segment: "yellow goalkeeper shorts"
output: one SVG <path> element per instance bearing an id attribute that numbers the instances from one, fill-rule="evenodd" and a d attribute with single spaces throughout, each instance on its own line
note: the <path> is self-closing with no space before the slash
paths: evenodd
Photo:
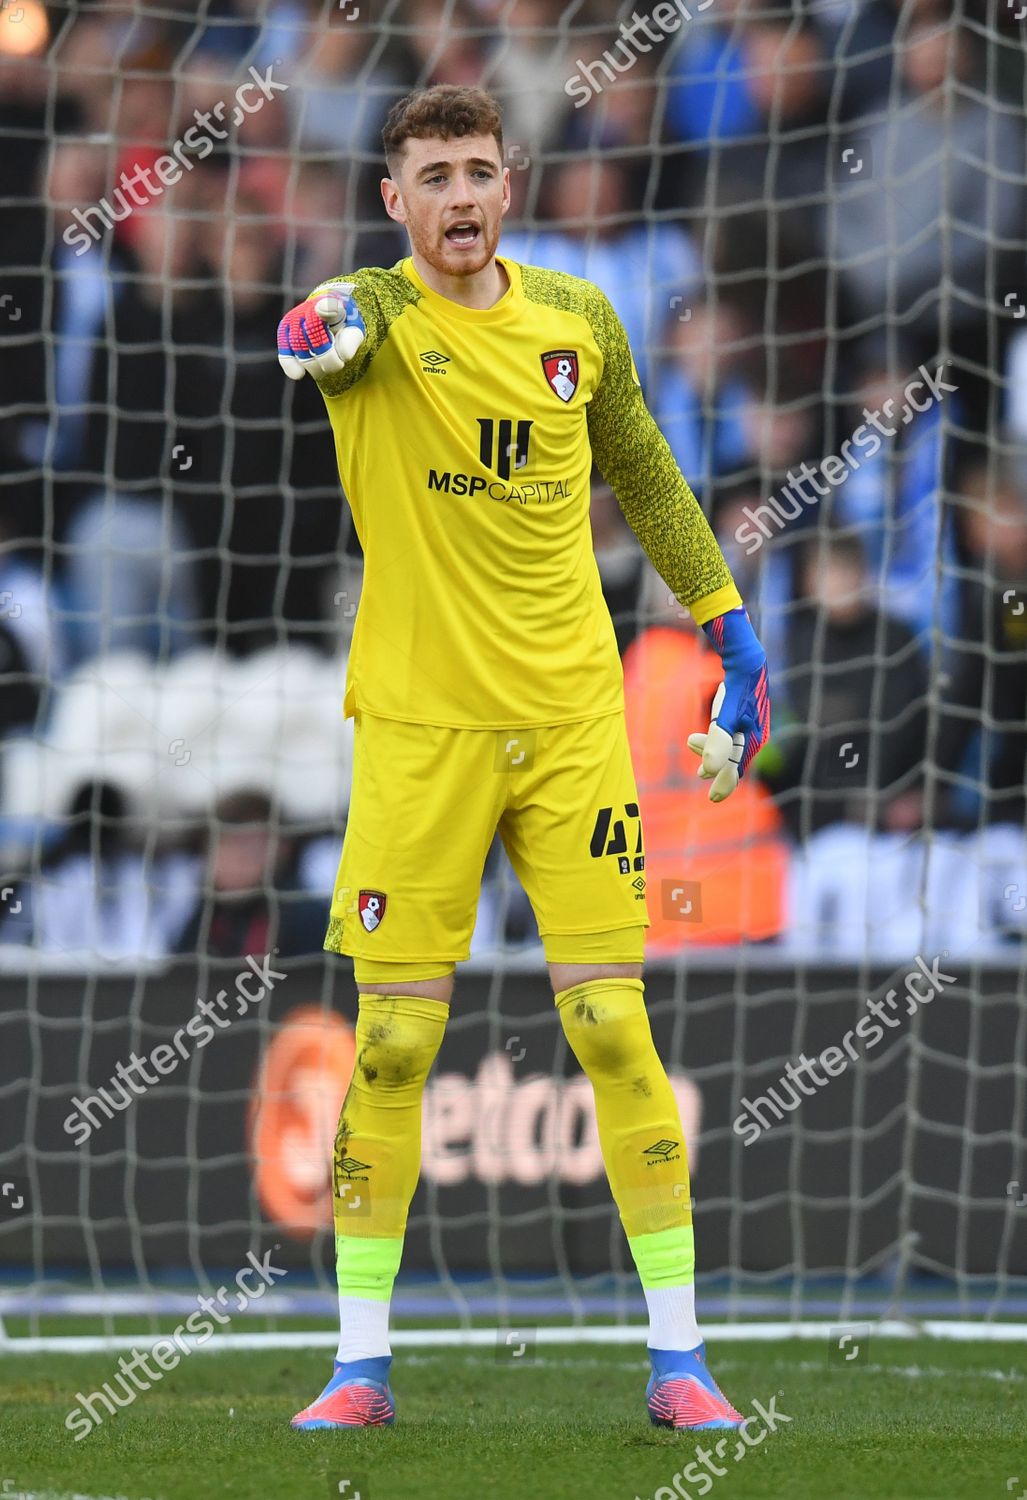
<path id="1" fill-rule="evenodd" d="M 458 962 L 468 957 L 485 859 L 497 830 L 533 908 L 542 938 L 647 927 L 643 841 L 636 787 L 623 713 L 552 727 L 497 730 L 437 727 L 357 714 L 351 799 L 325 948 L 358 958 L 408 962 Z"/>

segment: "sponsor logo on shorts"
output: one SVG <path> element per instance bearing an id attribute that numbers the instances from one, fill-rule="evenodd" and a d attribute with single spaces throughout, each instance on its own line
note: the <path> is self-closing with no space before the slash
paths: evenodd
<path id="1" fill-rule="evenodd" d="M 384 918 L 387 904 L 387 898 L 385 894 L 379 891 L 367 890 L 360 890 L 358 894 L 358 910 L 362 924 L 367 932 L 371 932 L 377 929 Z"/>
<path id="2" fill-rule="evenodd" d="M 603 807 L 598 809 L 590 840 L 589 848 L 591 857 L 597 859 L 613 856 L 617 859 L 619 873 L 627 875 L 645 870 L 642 830 L 638 803 L 623 803 L 623 817 L 614 815 L 621 810 L 613 807 Z M 631 882 L 642 900 L 645 882 L 642 877 Z"/>

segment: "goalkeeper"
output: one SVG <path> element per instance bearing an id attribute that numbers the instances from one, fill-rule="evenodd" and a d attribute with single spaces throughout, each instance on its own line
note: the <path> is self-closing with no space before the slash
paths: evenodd
<path id="1" fill-rule="evenodd" d="M 468 957 L 484 860 L 497 828 L 536 914 L 562 1027 L 593 1087 L 603 1160 L 649 1308 L 650 1420 L 679 1429 L 737 1428 L 742 1420 L 708 1373 L 694 1306 L 694 1251 L 685 1145 L 676 1100 L 652 1040 L 643 998 L 645 888 L 642 828 L 625 727 L 621 665 L 590 542 L 589 483 L 594 460 L 652 562 L 722 655 L 724 675 L 708 730 L 689 737 L 714 802 L 727 797 L 770 731 L 766 660 L 711 530 L 644 402 L 624 332 L 607 298 L 589 281 L 509 261 L 495 254 L 510 195 L 497 102 L 480 89 L 438 84 L 394 104 L 384 128 L 386 213 L 407 230 L 411 254 L 391 269 L 365 268 L 317 288 L 279 324 L 278 358 L 290 379 L 312 374 L 327 404 L 341 478 L 364 554 L 364 582 L 348 667 L 344 712 L 354 717 L 355 755 L 349 815 L 325 947 L 352 956 L 359 993 L 355 1066 L 338 1125 L 333 1174 L 341 1335 L 333 1375 L 319 1397 L 292 1420 L 299 1430 L 391 1423 L 389 1307 L 419 1167 L 422 1092 L 447 1024 L 455 963 Z M 349 1212 L 358 1194 L 370 1213 Z"/>

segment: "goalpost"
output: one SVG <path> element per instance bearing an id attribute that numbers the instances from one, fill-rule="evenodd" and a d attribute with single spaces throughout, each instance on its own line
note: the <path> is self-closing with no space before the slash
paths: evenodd
<path id="1" fill-rule="evenodd" d="M 503 102 L 513 202 L 500 252 L 597 280 L 626 324 L 647 398 L 716 531 L 770 654 L 775 711 L 773 743 L 723 811 L 694 791 L 683 736 L 705 724 L 713 688 L 685 612 L 650 572 L 597 475 L 592 535 L 622 654 L 646 842 L 651 939 L 646 1001 L 679 1102 L 692 1165 L 701 1316 L 716 1338 L 887 1336 L 1022 1339 L 1027 1328 L 1027 873 L 1023 773 L 1027 526 L 1022 520 L 1027 284 L 1022 212 L 1023 18 L 960 0 L 938 39 L 904 0 L 891 36 L 858 0 L 762 7 L 743 0 L 649 6 L 497 0 L 289 5 L 247 0 L 220 14 L 22 4 L 0 13 L 7 163 L 0 178 L 0 443 L 0 1349 L 116 1349 L 189 1314 L 257 1255 L 278 1256 L 283 1280 L 220 1327 L 210 1347 L 335 1346 L 329 1165 L 338 1109 L 354 1060 L 350 968 L 308 939 L 330 896 L 351 775 L 352 729 L 340 713 L 346 653 L 360 599 L 360 559 L 317 390 L 281 379 L 271 342 L 278 317 L 326 276 L 405 254 L 376 202 L 383 114 L 407 86 L 480 80 Z M 636 1342 L 645 1310 L 603 1174 L 588 1083 L 574 1071 L 554 1013 L 531 913 L 498 846 L 487 862 L 475 939 L 425 1104 L 424 1162 L 395 1303 L 395 1344 Z M 855 567 L 854 610 L 837 605 Z"/>

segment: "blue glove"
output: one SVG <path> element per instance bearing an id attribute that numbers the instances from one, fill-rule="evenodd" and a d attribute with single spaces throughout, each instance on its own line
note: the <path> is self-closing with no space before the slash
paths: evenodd
<path id="1" fill-rule="evenodd" d="M 277 338 L 279 364 L 290 380 L 300 380 L 308 371 L 316 378 L 341 370 L 355 355 L 365 337 L 365 325 L 352 296 L 355 282 L 338 282 L 322 288 L 292 309 L 279 323 Z"/>
<path id="2" fill-rule="evenodd" d="M 752 627 L 744 607 L 738 607 L 712 619 L 702 627 L 724 662 L 724 680 L 713 699 L 711 724 L 707 732 L 689 735 L 687 743 L 701 758 L 699 776 L 713 781 L 709 796 L 711 801 L 720 802 L 730 795 L 752 759 L 768 740 L 770 732 L 770 705 L 766 655 Z"/>

